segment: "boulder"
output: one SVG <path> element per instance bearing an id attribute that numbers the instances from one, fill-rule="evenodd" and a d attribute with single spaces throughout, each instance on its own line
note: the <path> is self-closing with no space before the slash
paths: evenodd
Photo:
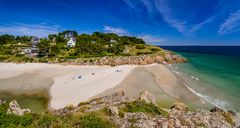
<path id="1" fill-rule="evenodd" d="M 109 106 L 109 111 L 111 115 L 118 115 L 119 113 L 118 108 L 115 106 Z"/>
<path id="2" fill-rule="evenodd" d="M 29 113 L 32 111 L 29 109 L 21 109 L 17 102 L 17 101 L 14 100 L 9 103 L 9 107 L 7 111 L 7 114 L 13 114 L 21 116 L 25 114 L 25 113 Z"/>
<path id="3" fill-rule="evenodd" d="M 152 94 L 147 91 L 143 91 L 145 92 L 141 92 L 139 96 L 139 100 L 144 101 L 147 103 L 151 103 L 156 104 L 156 102 L 155 98 Z"/>
<path id="4" fill-rule="evenodd" d="M 179 110 L 183 112 L 187 112 L 188 110 L 188 106 L 183 103 L 179 102 L 177 103 L 175 103 L 171 108 L 171 109 L 175 109 Z"/>

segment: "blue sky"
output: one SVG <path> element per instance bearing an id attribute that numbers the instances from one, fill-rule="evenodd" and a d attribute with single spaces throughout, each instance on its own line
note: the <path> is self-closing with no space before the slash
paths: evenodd
<path id="1" fill-rule="evenodd" d="M 80 33 L 91 33 L 95 31 L 108 32 L 113 32 L 122 35 L 129 35 L 139 37 L 152 44 L 169 45 L 240 45 L 240 0 L 0 0 L 0 34 L 27 35 L 31 35 L 43 37 L 49 34 L 69 29 L 78 31 Z"/>

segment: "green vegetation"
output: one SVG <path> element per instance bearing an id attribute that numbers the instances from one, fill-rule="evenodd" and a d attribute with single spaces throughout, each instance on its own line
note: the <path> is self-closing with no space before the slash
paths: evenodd
<path id="1" fill-rule="evenodd" d="M 26 36 L 17 36 L 17 37 L 10 35 L 4 34 L 6 35 L 0 35 L 0 61 L 3 62 L 64 62 L 67 60 L 82 58 L 88 58 L 108 56 L 134 56 L 138 55 L 147 54 L 159 53 L 162 49 L 160 48 L 148 45 L 141 39 L 135 37 L 125 36 L 120 36 L 116 34 L 112 33 L 107 33 L 95 32 L 92 34 L 82 34 L 78 35 L 78 33 L 74 31 L 68 31 L 70 30 L 56 34 L 52 34 L 47 37 L 49 38 L 44 38 L 40 39 L 40 43 L 38 43 L 37 48 L 37 56 L 31 55 L 32 54 L 27 54 L 23 52 L 26 49 L 31 49 L 32 45 L 31 39 L 34 37 Z M 65 36 L 71 33 L 76 41 L 76 45 L 73 47 L 68 47 L 67 43 L 70 38 Z"/>
<path id="2" fill-rule="evenodd" d="M 100 115 L 94 114 L 85 114 L 87 115 L 81 116 L 79 121 L 80 127 L 87 128 L 113 128 L 114 126 L 114 124 L 106 119 L 102 119 L 104 118 L 99 116 Z"/>
<path id="3" fill-rule="evenodd" d="M 84 128 L 111 128 L 115 127 L 113 123 L 108 120 L 104 114 L 100 113 L 88 113 L 84 114 L 82 113 L 80 114 L 76 113 L 64 116 L 59 116 L 48 113 L 37 114 L 35 113 L 24 114 L 23 116 L 19 116 L 12 114 L 7 114 L 8 104 L 10 102 L 3 103 L 5 104 L 0 105 L 0 127 L 9 127 L 13 128 L 20 127 L 18 128 L 27 127 L 33 128 L 37 127 L 41 127 L 45 128 L 50 127 L 56 128 L 60 127 L 69 128 L 75 127 Z"/>
<path id="4" fill-rule="evenodd" d="M 157 106 L 151 103 L 152 104 L 149 104 L 144 101 L 135 101 L 133 102 L 127 103 L 125 108 L 123 108 L 123 111 L 126 112 L 142 112 L 147 113 L 151 115 L 160 115 L 167 116 L 166 114 L 168 113 L 166 112 L 165 111 L 161 109 Z"/>
<path id="5" fill-rule="evenodd" d="M 145 45 L 141 44 L 137 44 L 136 47 L 136 49 L 145 49 Z"/>

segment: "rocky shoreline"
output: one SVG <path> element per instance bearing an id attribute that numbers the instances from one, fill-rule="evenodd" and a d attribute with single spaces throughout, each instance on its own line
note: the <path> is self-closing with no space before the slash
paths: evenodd
<path id="1" fill-rule="evenodd" d="M 198 127 L 202 127 L 213 128 L 211 127 L 220 128 L 236 128 L 240 127 L 240 117 L 239 113 L 232 111 L 228 111 L 215 107 L 210 110 L 198 109 L 194 111 L 189 111 L 187 106 L 183 103 L 176 103 L 169 109 L 164 108 L 160 108 L 156 105 L 154 96 L 146 91 L 140 93 L 139 97 L 127 97 L 124 91 L 117 91 L 117 92 L 109 96 L 94 99 L 88 102 L 81 103 L 76 107 L 70 106 L 55 111 L 48 114 L 54 116 L 58 116 L 66 118 L 70 115 L 83 115 L 89 113 L 102 113 L 103 118 L 108 120 L 113 123 L 115 127 L 126 128 L 136 127 L 137 128 L 177 128 Z M 23 111 L 29 113 L 30 111 L 26 111 L 16 107 L 19 105 L 14 101 L 9 103 L 9 109 L 15 114 L 22 116 Z M 81 124 L 75 124 L 71 127 L 81 127 Z M 20 110 L 21 112 L 15 112 Z M 12 113 L 7 112 L 11 115 Z M 11 105 L 14 103 L 16 105 Z"/>
<path id="2" fill-rule="evenodd" d="M 127 65 L 146 65 L 155 63 L 162 64 L 180 63 L 184 63 L 188 61 L 184 58 L 180 56 L 173 53 L 167 51 L 164 55 L 156 54 L 143 55 L 133 56 L 117 56 L 113 57 L 109 56 L 110 57 L 91 58 L 83 58 L 71 60 L 67 60 L 69 61 L 62 63 L 65 65 L 108 65 L 112 66 Z"/>
<path id="3" fill-rule="evenodd" d="M 49 60 L 43 61 L 36 60 L 29 62 L 12 62 L 15 63 L 44 63 L 53 64 L 72 65 L 100 65 L 98 66 L 105 65 L 115 66 L 124 65 L 146 65 L 155 63 L 162 64 L 182 63 L 188 62 L 187 61 L 187 60 L 181 56 L 169 51 L 164 51 L 163 53 L 147 54 L 143 55 L 131 56 L 115 56 L 95 57 L 86 58 L 68 59 L 62 59 L 58 58 L 53 60 Z M 2 62 L 5 63 L 12 63 L 8 61 L 7 61 Z"/>

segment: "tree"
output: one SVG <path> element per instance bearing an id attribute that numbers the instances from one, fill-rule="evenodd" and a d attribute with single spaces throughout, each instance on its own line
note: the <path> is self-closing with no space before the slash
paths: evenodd
<path id="1" fill-rule="evenodd" d="M 75 31 L 70 30 L 66 30 L 60 33 L 59 34 L 59 35 L 63 35 L 64 37 L 64 35 L 69 33 L 73 33 L 73 36 L 76 37 L 78 36 L 78 33 Z"/>
<path id="2" fill-rule="evenodd" d="M 0 45 L 2 45 L 6 44 L 15 43 L 15 37 L 13 35 L 3 34 L 5 35 L 1 35 L 0 38 Z"/>
<path id="3" fill-rule="evenodd" d="M 58 36 L 55 34 L 50 34 L 48 37 L 49 40 L 52 41 L 54 41 L 52 40 Z"/>
<path id="4" fill-rule="evenodd" d="M 66 43 L 66 40 L 65 40 L 63 35 L 58 35 L 56 38 L 56 43 Z"/>
<path id="5" fill-rule="evenodd" d="M 31 41 L 31 37 L 29 36 L 18 36 L 15 38 L 17 44 L 18 43 L 24 43 L 25 44 L 30 42 Z"/>
<path id="6" fill-rule="evenodd" d="M 46 39 L 41 39 L 40 43 L 38 45 L 39 53 L 39 57 L 41 57 L 46 56 L 49 51 L 50 47 L 50 40 Z"/>

